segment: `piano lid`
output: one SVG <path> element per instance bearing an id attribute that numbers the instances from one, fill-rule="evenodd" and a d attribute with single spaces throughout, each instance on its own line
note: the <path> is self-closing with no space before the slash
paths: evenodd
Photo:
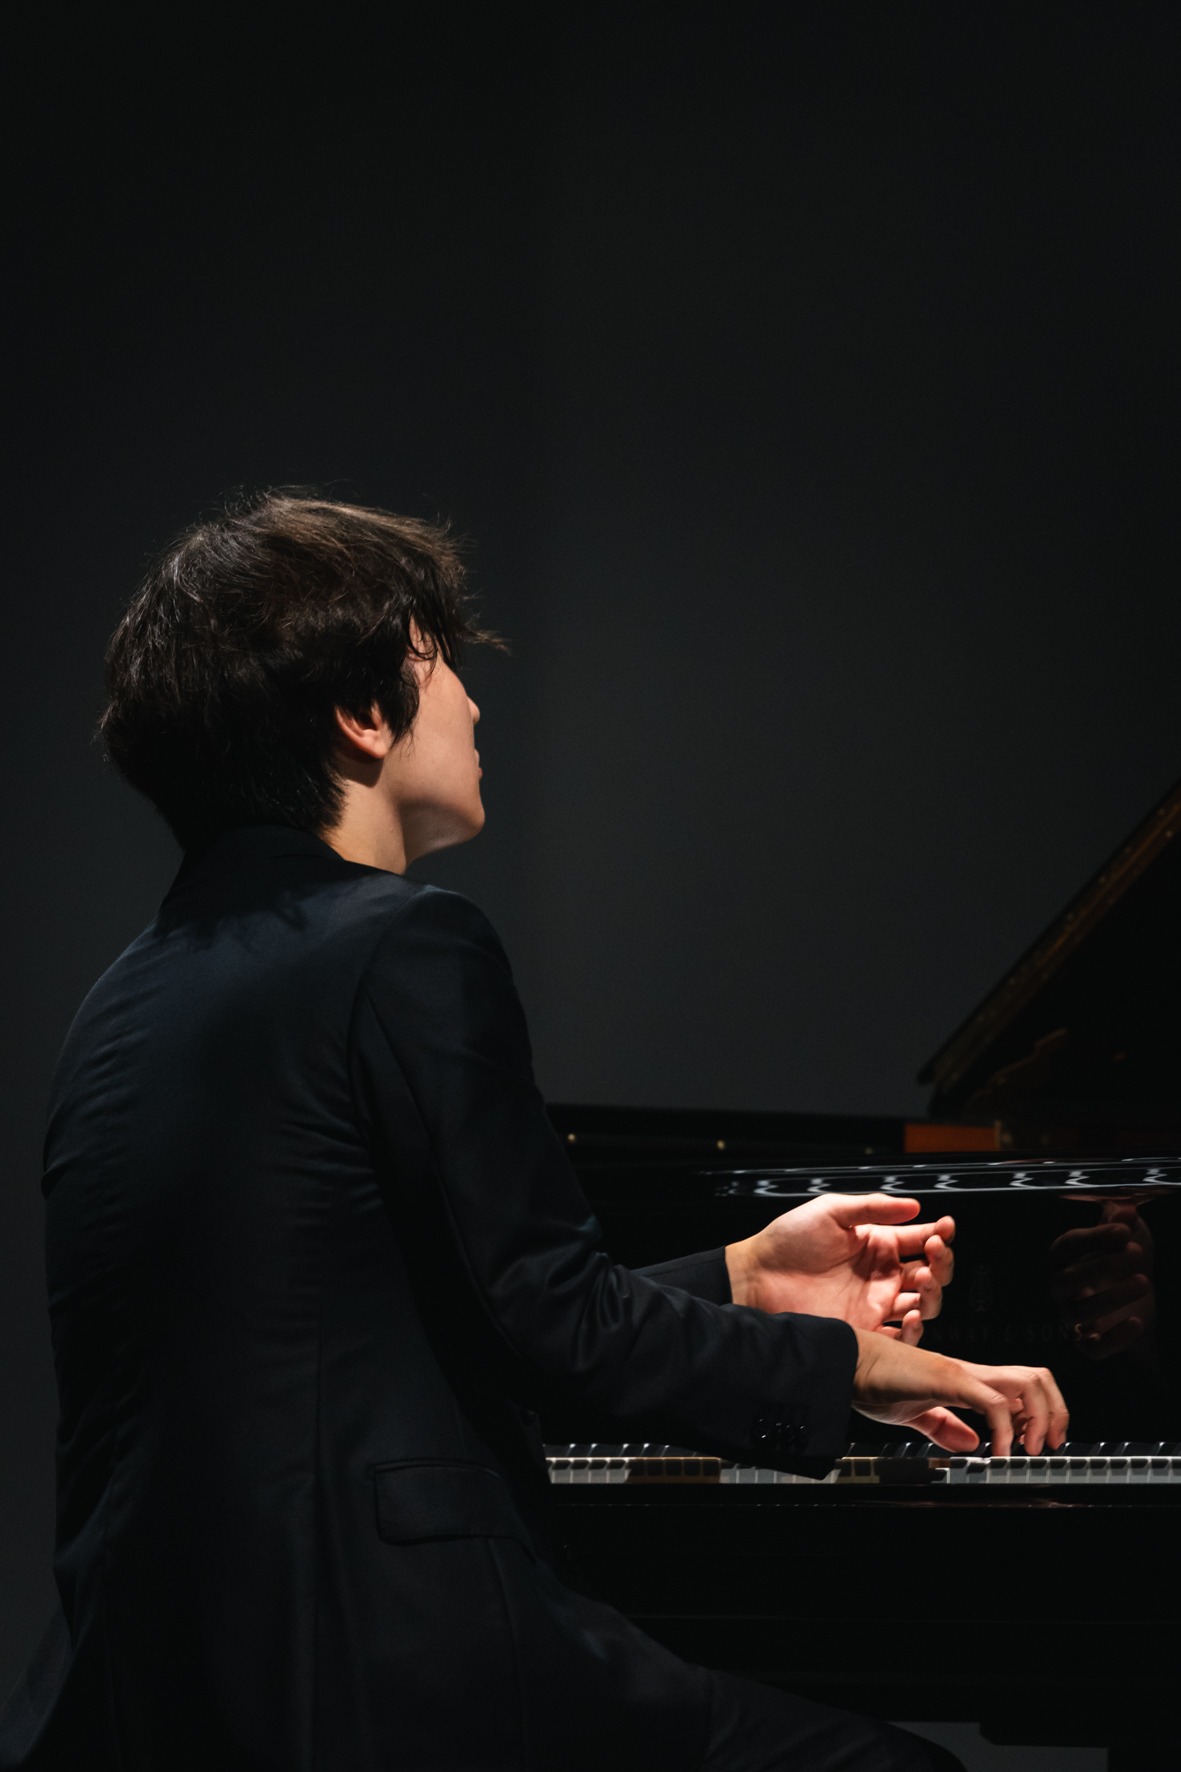
<path id="1" fill-rule="evenodd" d="M 932 1084 L 931 1117 L 994 1118 L 1022 1130 L 1049 1114 L 1080 1126 L 1143 1126 L 1146 1130 L 1181 1123 L 1181 1036 L 1179 1032 L 1181 868 L 1181 784 L 1176 783 L 919 1073 L 919 1082 Z"/>

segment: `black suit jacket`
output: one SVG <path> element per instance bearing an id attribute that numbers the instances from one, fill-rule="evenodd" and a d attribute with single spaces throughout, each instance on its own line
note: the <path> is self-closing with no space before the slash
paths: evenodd
<path id="1" fill-rule="evenodd" d="M 150 1772 L 200 1766 L 208 1772 L 376 1772 L 380 1768 L 691 1767 L 701 1759 L 706 1682 L 615 1614 L 563 1586 L 546 1552 L 546 1481 L 535 1412 L 551 1396 L 615 1422 L 620 1438 L 664 1438 L 744 1459 L 822 1470 L 845 1444 L 856 1339 L 834 1320 L 762 1314 L 729 1304 L 719 1253 L 641 1275 L 613 1264 L 533 1083 L 526 1026 L 502 948 L 484 916 L 462 897 L 342 860 L 314 836 L 260 827 L 226 834 L 186 861 L 155 922 L 93 987 L 69 1033 L 53 1089 L 46 1149 L 47 1261 L 60 1406 L 56 1573 L 62 1612 L 8 1706 L 0 1730 L 0 1766 Z"/>

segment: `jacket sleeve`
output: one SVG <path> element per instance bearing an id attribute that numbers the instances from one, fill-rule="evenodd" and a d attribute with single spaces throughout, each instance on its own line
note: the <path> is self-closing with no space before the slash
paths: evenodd
<path id="1" fill-rule="evenodd" d="M 681 1288 L 696 1297 L 718 1304 L 730 1304 L 732 1300 L 729 1277 L 723 1249 L 680 1257 L 635 1271 L 663 1285 Z"/>
<path id="2" fill-rule="evenodd" d="M 599 1229 L 534 1084 L 527 1028 L 504 951 L 486 918 L 467 899 L 433 888 L 416 886 L 393 914 L 359 986 L 352 1036 L 353 1085 L 361 1122 L 387 1179 L 393 1209 L 412 1240 L 447 1239 L 497 1357 L 526 1396 L 580 1406 L 615 1424 L 622 1439 L 662 1437 L 707 1452 L 818 1474 L 842 1453 L 847 1437 L 857 1338 L 843 1321 L 792 1314 L 774 1315 L 711 1301 L 613 1263 L 601 1245 Z M 431 1197 L 407 1200 L 407 1188 Z"/>

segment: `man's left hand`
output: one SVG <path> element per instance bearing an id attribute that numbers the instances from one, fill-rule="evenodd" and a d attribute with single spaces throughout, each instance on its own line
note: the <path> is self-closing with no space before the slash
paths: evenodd
<path id="1" fill-rule="evenodd" d="M 923 1322 L 940 1312 L 943 1286 L 952 1279 L 955 1224 L 950 1215 L 922 1224 L 912 1223 L 922 1208 L 917 1200 L 878 1194 L 821 1196 L 780 1216 L 753 1237 L 727 1247 L 725 1252 L 733 1301 L 771 1312 L 794 1312 L 842 1318 L 855 1328 L 869 1330 L 913 1344 L 920 1340 Z"/>

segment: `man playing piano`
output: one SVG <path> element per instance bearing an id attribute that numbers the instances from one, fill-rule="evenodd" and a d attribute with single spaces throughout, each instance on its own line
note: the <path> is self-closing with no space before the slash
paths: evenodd
<path id="1" fill-rule="evenodd" d="M 816 1200 L 744 1244 L 640 1274 L 612 1264 L 533 1083 L 525 1022 L 498 938 L 472 903 L 404 877 L 409 862 L 483 827 L 474 708 L 455 671 L 462 642 L 478 639 L 447 536 L 421 523 L 310 498 L 268 493 L 190 530 L 157 562 L 111 640 L 104 736 L 117 767 L 160 808 L 186 854 L 156 919 L 94 986 L 72 1024 L 54 1083 L 46 1144 L 47 1260 L 60 1405 L 56 1574 L 62 1607 L 0 1722 L 0 1767 L 124 1772 L 583 1768 L 921 1768 L 948 1761 L 910 1735 L 682 1663 L 615 1613 L 567 1588 L 553 1568 L 537 1412 L 554 1399 L 614 1420 L 622 1439 L 660 1438 L 730 1457 L 820 1475 L 845 1448 L 851 1407 L 963 1451 L 978 1443 L 957 1408 L 983 1415 L 997 1450 L 1061 1441 L 1066 1411 L 1047 1371 L 969 1366 L 913 1345 L 950 1272 L 951 1221 L 914 1227 L 914 1202 Z M 849 1595 L 850 1618 L 884 1609 L 868 1571 L 866 1593 Z M 850 1652 L 872 1653 L 872 1632 L 850 1632 Z"/>

